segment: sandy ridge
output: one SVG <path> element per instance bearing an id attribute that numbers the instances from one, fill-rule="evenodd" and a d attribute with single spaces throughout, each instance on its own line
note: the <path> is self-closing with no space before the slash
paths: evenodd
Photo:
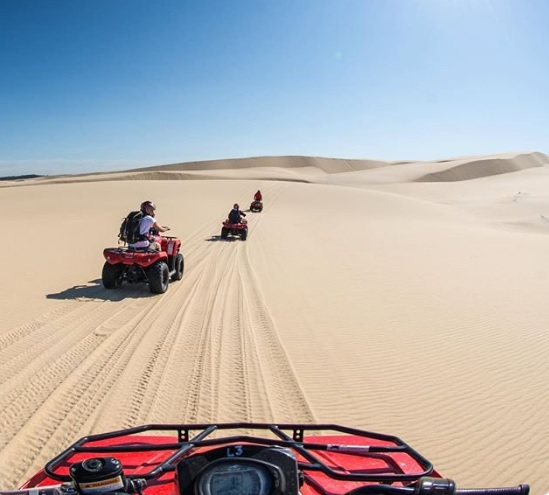
<path id="1" fill-rule="evenodd" d="M 427 161 L 388 161 L 296 156 L 285 156 L 263 157 L 170 164 L 113 172 L 94 173 L 43 177 L 18 181 L 0 181 L 0 188 L 22 187 L 39 184 L 43 185 L 91 182 L 106 182 L 136 180 L 148 181 L 155 180 L 227 180 L 244 179 L 320 183 L 334 183 L 343 182 L 349 185 L 400 182 L 449 182 L 469 180 L 511 173 L 534 167 L 549 166 L 549 156 L 539 152 L 527 152 Z"/>

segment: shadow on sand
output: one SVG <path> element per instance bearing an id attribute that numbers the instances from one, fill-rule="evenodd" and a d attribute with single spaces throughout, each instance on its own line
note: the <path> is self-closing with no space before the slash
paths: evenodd
<path id="1" fill-rule="evenodd" d="M 206 242 L 215 242 L 219 241 L 224 242 L 228 242 L 241 241 L 240 237 L 236 236 L 229 235 L 226 239 L 222 239 L 220 235 L 214 235 L 207 239 L 206 238 Z"/>
<path id="2" fill-rule="evenodd" d="M 148 291 L 148 286 L 146 283 L 133 285 L 129 284 L 124 284 L 118 289 L 112 290 L 108 290 L 103 287 L 101 279 L 89 281 L 87 285 L 78 285 L 64 290 L 58 293 L 47 294 L 46 299 L 67 300 L 94 301 L 121 301 L 130 298 L 140 298 L 156 296 Z"/>

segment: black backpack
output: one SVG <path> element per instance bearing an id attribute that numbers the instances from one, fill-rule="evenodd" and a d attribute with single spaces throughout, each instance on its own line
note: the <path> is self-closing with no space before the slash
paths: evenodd
<path id="1" fill-rule="evenodd" d="M 137 242 L 142 239 L 139 233 L 139 224 L 144 215 L 142 211 L 132 211 L 124 218 L 120 227 L 119 236 L 119 240 L 125 243 L 131 244 Z"/>
<path id="2" fill-rule="evenodd" d="M 238 210 L 233 209 L 229 212 L 228 219 L 229 217 L 229 222 L 233 224 L 240 223 L 241 218 L 240 211 Z"/>

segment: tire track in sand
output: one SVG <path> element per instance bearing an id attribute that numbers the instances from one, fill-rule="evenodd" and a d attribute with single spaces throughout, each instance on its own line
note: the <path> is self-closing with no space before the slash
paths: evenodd
<path id="1" fill-rule="evenodd" d="M 254 420 L 261 421 L 310 421 L 314 419 L 279 337 L 249 260 L 248 249 L 256 249 L 253 232 L 262 217 L 254 216 L 255 220 L 250 222 L 251 234 L 248 241 L 223 241 L 210 243 L 197 266 L 198 276 L 191 278 L 193 291 L 186 303 L 180 323 L 182 337 L 180 348 L 171 353 L 175 363 L 168 365 L 171 370 L 178 369 L 176 378 L 160 388 L 169 392 L 168 396 L 159 399 L 157 404 L 162 404 L 163 421 L 179 421 L 181 417 L 186 421 Z M 188 355 L 196 357 L 189 361 Z"/>

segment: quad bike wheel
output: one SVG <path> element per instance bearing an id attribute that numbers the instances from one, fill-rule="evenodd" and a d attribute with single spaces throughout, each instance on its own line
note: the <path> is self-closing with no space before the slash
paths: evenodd
<path id="1" fill-rule="evenodd" d="M 248 231 L 248 229 L 246 228 L 241 231 L 240 236 L 241 240 L 244 241 L 247 239 Z"/>
<path id="2" fill-rule="evenodd" d="M 169 269 L 167 264 L 163 261 L 158 261 L 152 265 L 148 268 L 146 273 L 148 279 L 150 292 L 156 294 L 160 294 L 165 293 L 168 287 L 169 281 Z"/>
<path id="3" fill-rule="evenodd" d="M 222 227 L 221 234 L 221 238 L 223 239 L 227 239 L 228 237 L 229 231 L 230 230 L 225 227 Z"/>
<path id="4" fill-rule="evenodd" d="M 178 253 L 175 259 L 174 267 L 175 271 L 171 278 L 172 281 L 177 281 L 182 279 L 184 268 L 184 259 L 182 254 Z"/>
<path id="5" fill-rule="evenodd" d="M 121 278 L 124 268 L 122 263 L 115 264 L 111 264 L 105 261 L 102 271 L 102 280 L 103 286 L 107 289 L 116 289 L 120 287 L 121 283 Z"/>

